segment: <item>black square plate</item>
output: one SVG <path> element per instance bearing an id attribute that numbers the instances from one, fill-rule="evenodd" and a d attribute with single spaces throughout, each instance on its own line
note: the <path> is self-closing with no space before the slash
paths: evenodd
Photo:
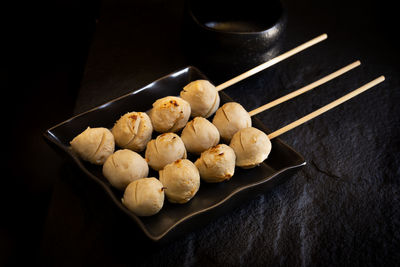
<path id="1" fill-rule="evenodd" d="M 195 67 L 190 66 L 153 82 L 146 86 L 69 119 L 47 130 L 44 134 L 45 139 L 55 148 L 59 149 L 74 161 L 80 169 L 104 188 L 106 193 L 111 197 L 116 206 L 127 214 L 143 231 L 145 235 L 154 241 L 165 241 L 190 231 L 208 222 L 235 207 L 244 201 L 266 191 L 283 182 L 301 167 L 305 165 L 305 160 L 300 154 L 277 138 L 272 140 L 272 150 L 267 160 L 256 168 L 245 170 L 237 168 L 233 177 L 228 181 L 216 184 L 208 184 L 202 181 L 199 191 L 191 201 L 185 204 L 171 204 L 166 200 L 163 208 L 158 214 L 148 217 L 138 217 L 122 205 L 121 200 L 123 193 L 113 188 L 102 174 L 102 167 L 90 164 L 77 157 L 70 148 L 69 142 L 77 135 L 88 127 L 102 127 L 111 128 L 119 117 L 129 111 L 146 111 L 150 109 L 154 101 L 162 97 L 179 94 L 183 87 L 190 82 L 199 79 L 208 79 Z M 253 126 L 267 133 L 269 132 L 258 119 L 252 118 Z M 220 92 L 221 104 L 232 101 L 225 93 Z M 150 170 L 149 177 L 158 177 L 158 173 Z"/>

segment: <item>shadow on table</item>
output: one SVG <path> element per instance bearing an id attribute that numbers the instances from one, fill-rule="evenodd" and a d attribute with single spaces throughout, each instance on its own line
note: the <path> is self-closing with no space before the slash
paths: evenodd
<path id="1" fill-rule="evenodd" d="M 120 210 L 116 208 L 111 199 L 104 193 L 102 188 L 83 174 L 73 164 L 65 163 L 60 170 L 60 178 L 55 184 L 50 206 L 46 221 L 41 247 L 40 260 L 42 264 L 51 266 L 58 265 L 65 265 L 72 266 L 77 264 L 90 265 L 107 265 L 113 263 L 118 259 L 123 263 L 127 262 L 138 263 L 147 259 L 152 254 L 166 245 L 161 245 L 148 239 L 134 222 Z"/>

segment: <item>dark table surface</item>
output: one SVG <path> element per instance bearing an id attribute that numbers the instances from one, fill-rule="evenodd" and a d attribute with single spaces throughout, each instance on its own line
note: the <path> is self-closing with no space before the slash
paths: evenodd
<path id="1" fill-rule="evenodd" d="M 44 16 L 30 15 L 31 23 L 23 24 L 23 40 L 32 40 L 29 46 L 18 43 L 11 70 L 17 70 L 9 81 L 18 90 L 10 90 L 17 103 L 10 108 L 16 114 L 10 122 L 12 142 L 5 144 L 10 154 L 6 165 L 10 175 L 1 195 L 4 214 L 1 224 L 1 265 L 19 264 L 27 260 L 50 266 L 124 266 L 128 265 L 201 266 L 326 266 L 393 266 L 400 261 L 400 92 L 399 43 L 395 6 L 385 1 L 285 1 L 288 23 L 282 41 L 282 52 L 325 32 L 329 36 L 326 41 L 225 90 L 227 94 L 249 110 L 303 86 L 355 60 L 363 62 L 360 67 L 304 95 L 256 116 L 271 129 L 277 129 L 381 75 L 385 75 L 385 82 L 321 116 L 283 135 L 281 139 L 303 155 L 308 164 L 286 182 L 242 205 L 208 224 L 169 243 L 160 245 L 148 241 L 129 218 L 117 209 L 101 188 L 48 146 L 40 135 L 44 130 L 72 116 L 143 86 L 162 76 L 194 63 L 184 52 L 182 28 L 184 1 L 91 1 L 81 4 L 77 1 L 52 4 L 49 12 L 40 12 L 42 4 L 33 9 Z M 217 74 L 206 67 L 201 69 L 216 84 L 240 73 L 230 69 L 221 69 Z"/>

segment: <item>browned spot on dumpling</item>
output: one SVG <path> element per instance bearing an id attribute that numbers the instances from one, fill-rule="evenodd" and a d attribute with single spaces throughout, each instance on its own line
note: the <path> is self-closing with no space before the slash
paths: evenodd
<path id="1" fill-rule="evenodd" d="M 168 102 L 176 107 L 180 105 L 175 101 L 177 100 L 171 100 Z"/>
<path id="2" fill-rule="evenodd" d="M 137 119 L 137 115 L 135 114 L 133 114 L 129 116 L 130 119 L 135 120 Z"/>
<path id="3" fill-rule="evenodd" d="M 211 147 L 209 151 L 211 152 L 209 153 L 214 153 L 218 151 L 218 146 L 220 145 L 215 146 Z"/>

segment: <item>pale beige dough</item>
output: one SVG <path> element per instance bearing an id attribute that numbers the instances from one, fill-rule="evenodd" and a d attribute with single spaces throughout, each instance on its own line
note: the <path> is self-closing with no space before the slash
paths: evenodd
<path id="1" fill-rule="evenodd" d="M 148 163 L 150 167 L 157 171 L 162 169 L 166 165 L 175 161 L 179 159 L 186 158 L 187 155 L 184 143 L 178 135 L 174 133 L 165 133 L 160 135 L 148 142 L 147 147 L 145 153 L 145 158 Z"/>
<path id="2" fill-rule="evenodd" d="M 220 144 L 207 150 L 202 153 L 200 158 L 196 160 L 195 165 L 198 169 L 200 174 L 201 179 L 207 182 L 213 183 L 225 181 L 230 179 L 234 174 L 236 157 L 233 149 L 225 144 Z"/>
<path id="3" fill-rule="evenodd" d="M 152 177 L 150 178 L 142 178 L 134 181 L 129 184 L 126 188 L 122 199 L 122 203 L 132 212 L 139 216 L 149 216 L 154 215 L 159 212 L 162 208 L 164 203 L 164 191 L 162 183 L 157 179 Z"/>
<path id="4" fill-rule="evenodd" d="M 187 202 L 191 200 L 195 195 L 198 191 L 200 186 L 200 176 L 198 171 L 195 165 L 190 161 L 186 159 L 181 159 L 167 165 L 165 167 L 163 170 L 159 171 L 159 178 L 161 182 L 165 188 L 165 193 L 169 201 L 173 203 L 178 203 L 182 204 Z"/>
<path id="5" fill-rule="evenodd" d="M 97 165 L 102 165 L 110 155 L 114 152 L 115 144 L 114 137 L 110 130 L 106 128 L 100 127 L 96 128 L 92 128 L 88 127 L 87 129 L 75 137 L 70 143 L 72 150 L 78 154 L 82 159 L 90 162 Z"/>
<path id="6" fill-rule="evenodd" d="M 130 112 L 123 115 L 115 124 L 112 129 L 113 134 L 117 145 L 122 148 L 126 148 L 134 151 L 139 152 L 143 151 L 151 137 L 153 130 L 152 124 L 150 118 L 146 113 L 142 112 Z"/>
<path id="7" fill-rule="evenodd" d="M 211 122 L 206 119 L 202 117 L 197 117 L 187 123 L 181 134 L 181 138 L 185 145 L 187 151 L 195 154 L 199 154 L 209 148 L 214 146 L 218 144 L 220 140 L 220 135 L 218 130 Z"/>
<path id="8" fill-rule="evenodd" d="M 107 159 L 103 166 L 103 174 L 112 185 L 117 189 L 124 190 L 129 183 L 135 180 L 146 177 L 148 176 L 149 168 L 147 163 L 143 157 L 137 153 L 133 151 L 127 149 L 123 149 L 117 151 L 107 158 Z"/>
<path id="9" fill-rule="evenodd" d="M 149 114 L 154 130 L 161 133 L 172 132 L 176 132 L 180 130 L 185 126 L 189 119 L 191 112 L 191 108 L 189 103 L 180 97 L 168 96 L 163 98 L 159 99 L 153 103 L 153 107 L 150 111 Z"/>
<path id="10" fill-rule="evenodd" d="M 234 151 L 236 155 L 236 166 L 244 168 L 252 168 L 258 165 L 263 162 L 267 158 L 271 151 L 272 146 L 270 141 L 268 137 L 264 132 L 252 127 L 239 130 L 233 137 L 230 143 L 230 146 Z"/>
<path id="11" fill-rule="evenodd" d="M 218 109 L 220 102 L 220 98 L 216 87 L 206 80 L 196 80 L 186 85 L 180 93 L 180 96 L 184 99 L 190 104 L 191 108 L 191 116 L 195 117 L 199 116 L 207 118 L 211 116 Z"/>
<path id="12" fill-rule="evenodd" d="M 221 137 L 225 142 L 229 142 L 235 133 L 241 129 L 253 126 L 252 125 L 251 118 L 247 111 L 243 107 L 243 106 L 238 103 L 234 102 L 228 102 L 221 107 L 217 110 L 212 123 L 215 125 L 219 132 Z"/>

